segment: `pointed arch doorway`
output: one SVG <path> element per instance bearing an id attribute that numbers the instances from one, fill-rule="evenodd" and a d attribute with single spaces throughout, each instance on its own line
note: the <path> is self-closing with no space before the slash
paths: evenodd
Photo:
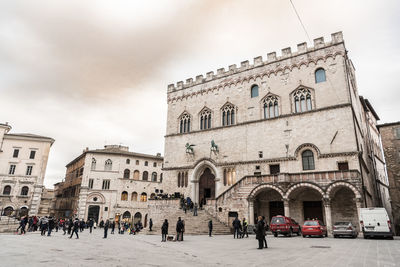
<path id="1" fill-rule="evenodd" d="M 204 203 L 208 199 L 215 199 L 215 177 L 213 173 L 211 171 L 209 167 L 205 168 L 199 179 L 199 201 Z"/>

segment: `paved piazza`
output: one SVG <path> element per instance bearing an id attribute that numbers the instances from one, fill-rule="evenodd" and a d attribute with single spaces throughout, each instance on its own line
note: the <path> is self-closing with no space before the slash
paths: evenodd
<path id="1" fill-rule="evenodd" d="M 265 250 L 256 250 L 257 242 L 254 235 L 244 239 L 234 240 L 232 236 L 215 236 L 211 238 L 207 236 L 186 236 L 184 242 L 160 242 L 161 237 L 157 235 L 109 235 L 109 239 L 102 239 L 102 231 L 96 230 L 90 236 L 86 230 L 80 235 L 80 239 L 69 239 L 60 232 L 50 237 L 43 237 L 38 233 L 29 233 L 24 236 L 5 234 L 0 235 L 0 242 L 2 246 L 0 252 L 0 266 L 263 266 L 389 266 L 400 266 L 400 240 L 378 240 L 350 239 L 286 237 L 277 237 L 267 236 L 269 248 Z"/>

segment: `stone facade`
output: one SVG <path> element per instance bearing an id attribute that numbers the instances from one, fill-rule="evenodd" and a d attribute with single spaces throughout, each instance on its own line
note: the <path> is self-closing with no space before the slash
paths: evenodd
<path id="1" fill-rule="evenodd" d="M 50 189 L 44 188 L 42 193 L 41 200 L 39 208 L 38 216 L 42 217 L 43 216 L 54 216 L 54 209 L 53 205 L 54 193 L 54 189 Z"/>
<path id="2" fill-rule="evenodd" d="M 386 163 L 386 167 L 388 175 L 389 183 L 390 202 L 391 202 L 393 221 L 396 235 L 400 235 L 400 122 L 393 123 L 389 123 L 380 125 L 378 127 L 382 137 L 382 141 Z"/>
<path id="3" fill-rule="evenodd" d="M 14 215 L 18 217 L 25 214 L 34 215 L 38 215 L 44 184 L 43 186 L 50 148 L 55 140 L 51 138 L 27 133 L 19 134 L 9 133 L 11 126 L 7 124 L 0 124 L 0 209 L 4 215 Z"/>
<path id="4" fill-rule="evenodd" d="M 308 47 L 306 43 L 299 44 L 296 53 L 285 47 L 279 57 L 275 53 L 268 53 L 266 62 L 260 57 L 255 58 L 253 65 L 244 60 L 239 67 L 231 65 L 228 70 L 222 69 L 191 79 L 168 86 L 168 107 L 164 165 L 165 179 L 163 187 L 166 192 L 178 191 L 198 203 L 208 202 L 206 209 L 221 221 L 227 223 L 235 216 L 247 217 L 252 224 L 256 215 L 264 215 L 269 220 L 273 215 L 280 214 L 290 215 L 301 223 L 308 218 L 318 218 L 326 222 L 329 229 L 334 221 L 345 220 L 358 221 L 358 208 L 386 205 L 388 196 L 381 192 L 385 188 L 386 174 L 378 165 L 383 162 L 376 123 L 379 118 L 368 101 L 359 96 L 355 78 L 355 70 L 347 54 L 342 33 L 333 33 L 331 42 L 326 43 L 322 38 L 314 39 L 314 47 Z"/>
<path id="5" fill-rule="evenodd" d="M 112 219 L 141 220 L 145 224 L 147 220 L 148 208 L 147 199 L 152 198 L 158 193 L 162 193 L 162 183 L 163 175 L 161 170 L 163 159 L 160 154 L 154 156 L 152 155 L 129 152 L 128 147 L 116 145 L 107 146 L 103 149 L 91 150 L 85 149 L 83 153 L 68 164 L 67 165 L 66 177 L 64 181 L 55 185 L 55 217 L 71 217 L 75 216 L 83 219 L 94 218 L 97 222 L 101 219 Z"/>

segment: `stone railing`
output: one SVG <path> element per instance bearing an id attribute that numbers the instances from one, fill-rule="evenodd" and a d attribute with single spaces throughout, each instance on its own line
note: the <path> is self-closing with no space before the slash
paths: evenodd
<path id="1" fill-rule="evenodd" d="M 238 181 L 231 187 L 225 191 L 216 198 L 216 201 L 222 199 L 228 195 L 233 193 L 237 191 L 240 187 L 266 183 L 276 184 L 281 183 L 288 183 L 311 182 L 321 184 L 328 184 L 335 181 L 343 180 L 351 182 L 359 182 L 361 179 L 361 173 L 357 170 L 349 170 L 345 171 L 322 171 L 312 172 L 290 173 L 280 173 L 275 175 L 271 175 L 245 176 Z"/>

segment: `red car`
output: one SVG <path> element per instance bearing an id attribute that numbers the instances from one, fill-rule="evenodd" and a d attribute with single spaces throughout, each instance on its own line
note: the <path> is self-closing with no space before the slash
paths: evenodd
<path id="1" fill-rule="evenodd" d="M 326 226 L 324 225 L 322 221 L 318 220 L 309 220 L 305 221 L 303 226 L 302 229 L 302 235 L 303 237 L 310 236 L 323 236 L 328 237 L 328 234 Z"/>
<path id="2" fill-rule="evenodd" d="M 299 225 L 296 221 L 289 217 L 278 215 L 279 216 L 274 216 L 271 220 L 270 226 L 270 230 L 276 238 L 278 234 L 282 234 L 286 236 L 292 236 L 292 233 L 296 233 L 299 236 L 301 233 L 301 229 Z"/>

